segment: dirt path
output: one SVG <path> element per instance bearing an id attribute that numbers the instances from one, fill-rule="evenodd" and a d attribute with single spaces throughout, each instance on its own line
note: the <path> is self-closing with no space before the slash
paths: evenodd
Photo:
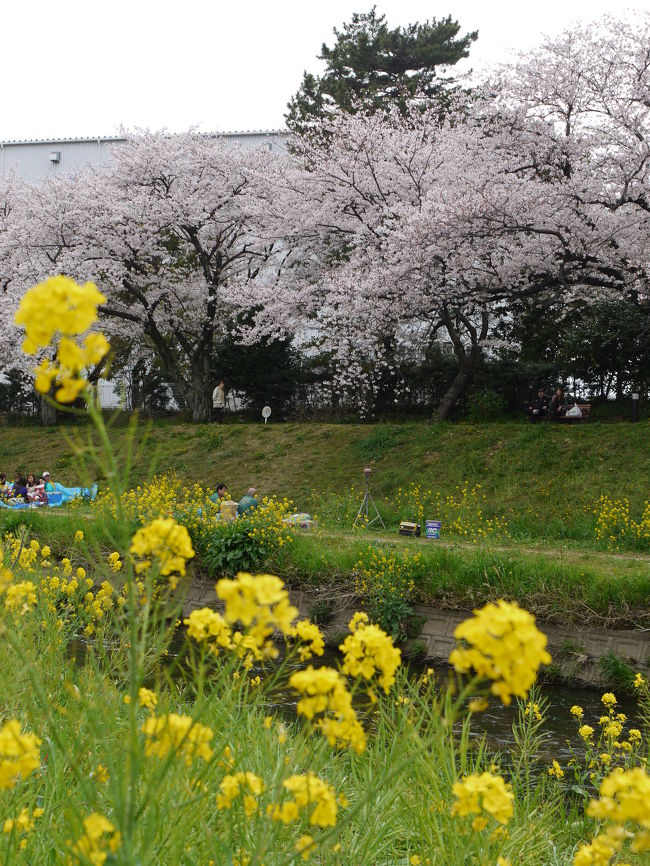
<path id="1" fill-rule="evenodd" d="M 550 546 L 546 544 L 534 545 L 521 543 L 480 545 L 475 543 L 441 539 L 430 542 L 422 538 L 416 539 L 398 535 L 372 531 L 334 530 L 320 529 L 321 534 L 326 537 L 348 541 L 373 541 L 394 544 L 402 544 L 411 548 L 423 545 L 434 545 L 450 549 L 459 549 L 470 551 L 485 549 L 502 553 L 521 554 L 577 562 L 581 560 L 613 565 L 628 562 L 645 562 L 650 568 L 650 554 L 627 551 L 623 552 L 600 551 L 567 546 L 560 543 Z"/>

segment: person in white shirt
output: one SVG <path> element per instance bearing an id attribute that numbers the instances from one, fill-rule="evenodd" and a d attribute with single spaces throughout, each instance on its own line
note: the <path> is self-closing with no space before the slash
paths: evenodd
<path id="1" fill-rule="evenodd" d="M 212 397 L 213 407 L 213 416 L 217 423 L 221 423 L 223 418 L 223 411 L 225 408 L 225 392 L 223 379 L 219 381 L 213 391 Z"/>

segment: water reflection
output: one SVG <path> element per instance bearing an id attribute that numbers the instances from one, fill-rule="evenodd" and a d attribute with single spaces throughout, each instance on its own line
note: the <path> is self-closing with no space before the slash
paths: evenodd
<path id="1" fill-rule="evenodd" d="M 598 730 L 598 720 L 605 711 L 600 699 L 603 691 L 617 691 L 613 689 L 596 690 L 554 683 L 542 683 L 539 688 L 542 697 L 548 701 L 543 729 L 545 738 L 539 757 L 548 764 L 554 758 L 564 763 L 571 755 L 571 748 L 580 754 L 583 744 L 577 732 L 580 723 L 586 723 Z M 485 712 L 474 715 L 473 732 L 476 737 L 485 735 L 491 752 L 507 753 L 514 743 L 512 727 L 518 712 L 517 703 L 506 708 L 494 696 Z M 275 689 L 269 699 L 269 709 L 274 709 L 289 720 L 295 719 L 296 693 L 284 685 Z M 616 694 L 618 701 L 617 710 L 626 714 L 628 718 L 627 727 L 641 727 L 637 707 L 633 697 Z M 415 677 L 419 677 L 429 667 L 433 667 L 437 681 L 443 684 L 452 676 L 451 668 L 441 665 L 424 665 L 410 662 L 407 669 Z M 78 665 L 83 664 L 88 648 L 92 643 L 77 638 L 69 643 L 68 656 Z M 329 650 L 325 655 L 309 662 L 316 667 L 323 665 L 338 667 L 341 655 Z M 168 662 L 181 653 L 185 644 L 185 634 L 176 634 L 169 647 Z M 293 670 L 304 668 L 305 664 L 296 661 L 288 663 L 282 681 L 285 685 Z M 579 724 L 570 712 L 570 708 L 577 704 L 584 709 L 584 717 Z M 251 671 L 267 679 L 270 671 L 261 668 Z M 184 674 L 182 664 L 174 670 L 173 676 L 182 678 Z M 155 674 L 146 684 L 154 687 Z"/>
<path id="2" fill-rule="evenodd" d="M 571 757 L 571 747 L 574 752 L 581 753 L 583 744 L 577 732 L 580 723 L 588 723 L 598 731 L 598 720 L 605 711 L 600 699 L 603 691 L 553 683 L 543 683 L 538 687 L 542 697 L 548 701 L 543 728 L 545 738 L 543 747 L 540 751 L 540 758 L 549 764 L 554 757 L 562 763 Z M 497 698 L 491 697 L 488 709 L 474 716 L 473 729 L 475 737 L 485 735 L 491 752 L 508 752 L 514 742 L 512 727 L 519 711 L 516 702 L 507 707 L 502 705 Z M 294 710 L 297 700 L 295 693 L 288 689 L 275 691 L 270 706 L 291 718 L 295 717 Z M 409 663 L 409 671 L 419 678 L 427 667 L 433 667 L 438 682 L 445 683 L 453 673 L 446 665 L 422 665 Z M 619 701 L 617 709 L 628 716 L 627 727 L 640 727 L 634 720 L 637 716 L 637 708 L 633 698 L 616 694 Z M 324 656 L 311 662 L 315 667 L 324 664 L 336 667 L 340 657 L 334 653 L 328 653 Z M 584 709 L 584 718 L 579 724 L 570 713 L 570 708 L 577 704 Z M 305 666 L 297 663 L 288 666 L 291 671 Z"/>

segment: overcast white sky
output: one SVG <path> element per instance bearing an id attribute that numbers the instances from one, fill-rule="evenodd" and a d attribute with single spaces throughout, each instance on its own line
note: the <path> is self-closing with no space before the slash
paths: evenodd
<path id="1" fill-rule="evenodd" d="M 354 11 L 368 11 L 373 0 L 204 0 L 107 0 L 101 3 L 84 0 L 7 0 L 0 4 L 0 30 L 3 34 L 0 73 L 0 140 L 105 135 L 114 134 L 120 126 L 178 130 L 197 125 L 204 130 L 272 129 L 282 126 L 286 102 L 299 86 L 304 69 L 319 71 L 318 55 L 322 41 L 332 44 L 332 28 L 348 21 Z M 544 33 L 556 34 L 577 21 L 589 21 L 613 10 L 612 0 L 541 0 L 514 2 L 456 0 L 429 2 L 422 0 L 377 0 L 378 12 L 386 14 L 389 25 L 395 26 L 452 14 L 466 30 L 480 31 L 470 57 L 474 68 L 507 59 L 509 51 L 534 47 Z M 625 9 L 650 12 L 650 0 L 632 0 L 614 8 L 618 15 L 626 15 Z"/>

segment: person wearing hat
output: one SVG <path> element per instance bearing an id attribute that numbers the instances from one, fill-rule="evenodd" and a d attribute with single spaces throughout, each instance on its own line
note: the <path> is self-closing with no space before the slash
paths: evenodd
<path id="1" fill-rule="evenodd" d="M 46 493 L 51 492 L 55 492 L 55 488 L 54 484 L 51 480 L 49 471 L 44 471 L 41 476 L 44 482 L 45 487 L 44 488 Z"/>
<path id="2" fill-rule="evenodd" d="M 548 415 L 548 400 L 546 397 L 544 388 L 540 387 L 537 392 L 537 396 L 531 402 L 525 411 L 530 421 L 533 423 L 543 420 Z"/>

